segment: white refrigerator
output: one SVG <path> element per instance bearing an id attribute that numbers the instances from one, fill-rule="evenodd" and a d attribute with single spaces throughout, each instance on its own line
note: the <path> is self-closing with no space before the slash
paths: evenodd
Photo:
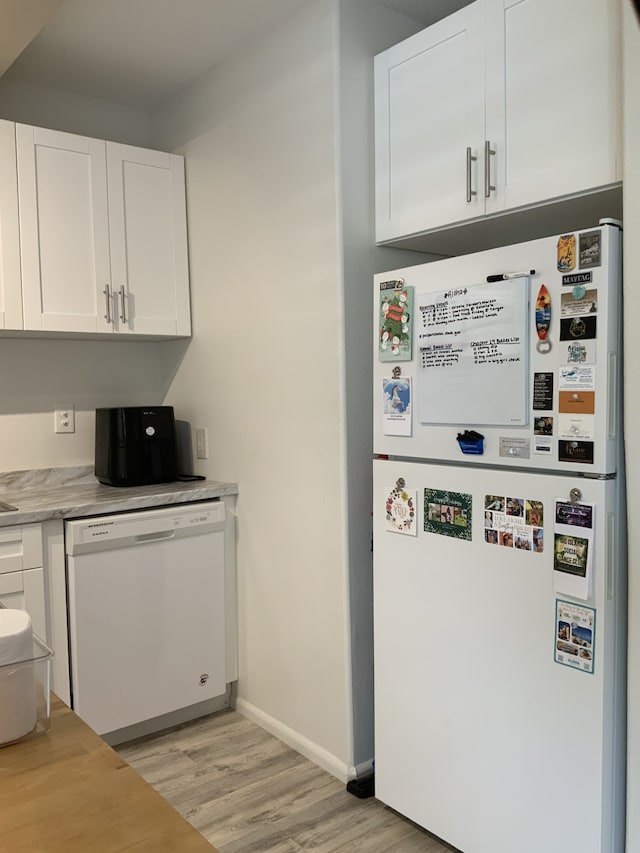
<path id="1" fill-rule="evenodd" d="M 375 746 L 376 797 L 464 853 L 620 853 L 624 850 L 626 606 L 624 481 L 620 387 L 621 231 L 618 223 L 604 219 L 594 228 L 380 274 L 374 281 L 374 508 Z"/>

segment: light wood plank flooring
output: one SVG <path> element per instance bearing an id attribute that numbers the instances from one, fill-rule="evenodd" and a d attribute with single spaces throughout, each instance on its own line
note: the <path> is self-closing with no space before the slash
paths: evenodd
<path id="1" fill-rule="evenodd" d="M 222 853 L 296 853 L 307 850 L 331 853 L 450 853 L 451 849 L 372 798 L 361 800 L 348 793 L 343 784 L 292 749 L 235 711 L 223 711 L 172 730 L 118 747 L 118 751 L 148 782 Z"/>

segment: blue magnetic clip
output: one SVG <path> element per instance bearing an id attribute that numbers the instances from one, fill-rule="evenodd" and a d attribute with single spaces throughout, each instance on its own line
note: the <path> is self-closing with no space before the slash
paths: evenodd
<path id="1" fill-rule="evenodd" d="M 457 438 L 461 451 L 465 454 L 482 455 L 484 451 L 484 436 L 476 431 L 470 430 L 466 430 L 462 433 L 458 433 Z"/>

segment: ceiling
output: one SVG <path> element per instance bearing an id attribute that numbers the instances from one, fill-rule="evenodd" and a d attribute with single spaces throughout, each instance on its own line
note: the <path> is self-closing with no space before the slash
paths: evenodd
<path id="1" fill-rule="evenodd" d="M 50 87 L 107 100 L 144 110 L 150 109 L 224 60 L 286 16 L 293 14 L 311 0 L 0 0 L 0 70 L 4 80 Z M 466 4 L 471 0 L 369 0 L 388 7 L 425 26 Z"/>

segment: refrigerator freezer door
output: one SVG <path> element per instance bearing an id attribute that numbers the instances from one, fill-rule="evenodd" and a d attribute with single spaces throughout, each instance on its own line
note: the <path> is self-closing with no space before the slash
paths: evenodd
<path id="1" fill-rule="evenodd" d="M 533 853 L 574 849 L 586 853 L 618 853 L 623 849 L 624 757 L 624 588 L 618 548 L 616 482 L 379 460 L 374 463 L 374 558 L 376 797 L 465 853 Z M 573 486 L 581 489 L 583 505 L 593 505 L 594 528 L 588 533 L 592 572 L 589 598 L 581 601 L 554 590 L 554 544 L 556 499 L 568 500 Z"/>
<path id="2" fill-rule="evenodd" d="M 616 451 L 620 438 L 619 397 L 620 231 L 613 225 L 538 240 L 379 274 L 374 281 L 374 453 L 397 457 L 449 461 L 477 466 L 502 466 L 593 475 L 616 472 Z M 469 448 L 466 435 L 480 434 L 481 439 Z M 488 281 L 518 272 L 514 279 Z M 391 288 L 398 281 L 397 298 Z"/>

